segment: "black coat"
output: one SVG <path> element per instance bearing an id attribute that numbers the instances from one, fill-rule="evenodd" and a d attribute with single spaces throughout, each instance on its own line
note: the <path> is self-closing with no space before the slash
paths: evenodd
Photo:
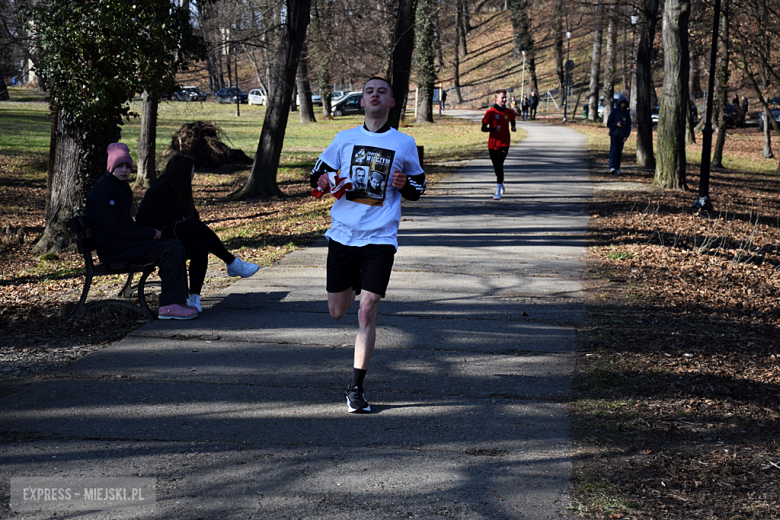
<path id="1" fill-rule="evenodd" d="M 86 201 L 85 214 L 96 242 L 98 256 L 102 262 L 132 262 L 139 258 L 158 242 L 154 240 L 156 228 L 140 225 L 132 219 L 131 212 L 133 195 L 129 184 L 118 179 L 107 171 L 97 182 L 88 195 Z"/>
<path id="2" fill-rule="evenodd" d="M 163 178 L 151 186 L 147 191 L 139 206 L 136 218 L 139 223 L 159 229 L 165 233 L 166 229 L 172 229 L 174 224 L 184 218 L 193 218 L 200 219 L 196 209 L 192 215 L 184 215 L 181 211 L 177 211 L 172 203 L 177 196 L 175 191 Z"/>

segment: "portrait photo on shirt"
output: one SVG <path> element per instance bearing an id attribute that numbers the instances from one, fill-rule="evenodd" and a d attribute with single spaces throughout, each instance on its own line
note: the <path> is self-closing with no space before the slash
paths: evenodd
<path id="1" fill-rule="evenodd" d="M 347 199 L 353 202 L 374 206 L 382 206 L 386 196 L 386 190 L 390 177 L 395 151 L 376 147 L 356 145 L 352 149 L 350 169 L 352 181 L 355 186 L 354 190 L 347 193 Z M 361 182 L 361 175 L 365 176 Z"/>
<path id="2" fill-rule="evenodd" d="M 356 190 L 357 189 L 366 189 L 367 184 L 368 172 L 368 168 L 365 166 L 353 166 L 352 169 L 351 180 Z"/>

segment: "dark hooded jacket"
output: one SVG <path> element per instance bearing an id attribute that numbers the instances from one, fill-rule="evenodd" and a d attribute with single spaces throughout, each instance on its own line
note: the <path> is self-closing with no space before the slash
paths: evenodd
<path id="1" fill-rule="evenodd" d="M 632 125 L 629 106 L 628 99 L 624 94 L 620 94 L 615 107 L 610 114 L 608 118 L 607 125 L 609 129 L 609 135 L 612 136 L 627 138 L 630 134 Z M 625 102 L 626 107 L 625 110 L 621 110 L 620 107 L 621 102 Z M 618 127 L 618 122 L 622 123 L 622 126 Z"/>
<path id="2" fill-rule="evenodd" d="M 124 262 L 131 262 L 139 258 L 158 242 L 154 240 L 156 233 L 155 228 L 138 224 L 130 217 L 133 195 L 129 184 L 118 179 L 111 173 L 105 172 L 92 189 L 86 199 L 85 215 L 92 229 L 92 233 L 96 242 L 98 256 L 103 263 Z"/>

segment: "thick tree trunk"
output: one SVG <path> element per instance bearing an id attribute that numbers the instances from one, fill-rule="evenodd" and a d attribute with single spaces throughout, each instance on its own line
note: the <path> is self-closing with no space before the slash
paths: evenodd
<path id="1" fill-rule="evenodd" d="M 607 29 L 606 50 L 603 90 L 603 118 L 602 123 L 605 127 L 613 107 L 614 85 L 616 57 L 615 53 L 617 38 L 615 0 L 609 0 L 607 7 L 608 25 Z"/>
<path id="2" fill-rule="evenodd" d="M 296 82 L 300 100 L 300 123 L 312 123 L 316 122 L 313 108 L 311 87 L 308 77 L 309 77 L 307 47 L 304 42 L 301 59 L 299 60 L 296 78 Z"/>
<path id="3" fill-rule="evenodd" d="M 394 44 L 391 62 L 389 69 L 389 80 L 393 90 L 395 105 L 390 112 L 388 122 L 394 129 L 398 127 L 405 109 L 409 86 L 410 73 L 412 68 L 412 56 L 415 44 L 414 29 L 414 20 L 416 5 L 416 0 L 399 0 L 394 36 Z"/>
<path id="4" fill-rule="evenodd" d="M 564 51 L 564 43 L 565 33 L 563 21 L 563 0 L 556 0 L 554 4 L 553 22 L 554 54 L 555 64 L 560 96 L 560 105 L 562 106 L 566 99 L 565 70 L 565 61 L 566 57 Z"/>
<path id="5" fill-rule="evenodd" d="M 636 93 L 635 114 L 632 112 L 632 121 L 636 129 L 637 138 L 636 145 L 636 156 L 637 166 L 654 169 L 656 165 L 653 149 L 653 127 L 651 119 L 651 110 L 653 106 L 652 51 L 652 45 L 655 39 L 660 0 L 644 0 L 643 19 L 640 25 L 641 34 L 637 50 L 636 61 L 636 75 L 630 83 L 636 84 Z"/>
<path id="6" fill-rule="evenodd" d="M 720 21 L 721 26 L 720 29 L 721 54 L 718 65 L 716 69 L 717 91 L 717 112 L 719 116 L 717 120 L 717 133 L 712 155 L 711 166 L 723 168 L 723 152 L 725 145 L 726 133 L 726 106 L 729 102 L 728 98 L 729 68 L 729 54 L 730 50 L 729 21 L 730 16 L 728 0 L 724 0 L 722 6 Z M 736 109 L 732 117 L 737 117 Z"/>
<path id="7" fill-rule="evenodd" d="M 453 54 L 453 81 L 458 104 L 462 104 L 463 100 L 461 92 L 460 81 L 460 43 L 462 38 L 463 26 L 463 3 L 461 0 L 457 0 L 456 15 L 455 34 Z"/>
<path id="8" fill-rule="evenodd" d="M 310 0 L 285 0 L 287 21 L 281 30 L 281 39 L 278 51 L 279 58 L 275 75 L 277 80 L 272 89 L 253 165 L 247 183 L 236 195 L 239 199 L 257 196 L 284 196 L 277 184 L 277 172 L 286 129 L 296 73 L 309 19 Z"/>
<path id="9" fill-rule="evenodd" d="M 67 226 L 68 220 L 82 211 L 85 197 L 82 171 L 84 167 L 80 132 L 74 129 L 66 129 L 62 117 L 58 117 L 57 122 L 55 146 L 50 199 L 46 216 L 46 225 L 42 236 L 34 246 L 33 250 L 36 254 L 57 253 L 69 245 L 71 238 L 71 233 Z"/>
<path id="10" fill-rule="evenodd" d="M 0 79 L 0 101 L 8 101 L 9 99 L 9 94 L 7 89 L 7 85 L 5 81 L 5 77 L 1 78 Z"/>
<path id="11" fill-rule="evenodd" d="M 51 208 L 51 199 L 52 189 L 56 159 L 57 144 L 59 116 L 59 108 L 53 101 L 50 108 L 51 114 L 51 124 L 50 137 L 49 154 L 47 170 L 47 186 L 45 195 L 46 199 L 45 214 L 48 215 Z"/>
<path id="12" fill-rule="evenodd" d="M 772 135 L 770 123 L 770 118 L 773 117 L 770 110 L 765 108 L 764 111 L 764 121 L 763 130 L 764 144 L 762 156 L 764 158 L 774 158 L 771 146 L 771 137 Z M 780 165 L 778 168 L 780 169 Z"/>
<path id="13" fill-rule="evenodd" d="M 690 0 L 665 0 L 663 16 L 664 80 L 659 114 L 658 133 L 658 160 L 653 184 L 664 188 L 680 190 L 686 189 L 686 168 L 685 137 L 686 115 L 688 104 L 688 25 L 690 13 Z"/>
<path id="14" fill-rule="evenodd" d="M 436 79 L 435 58 L 436 7 L 435 0 L 418 0 L 416 16 L 416 35 L 414 65 L 414 71 L 418 81 L 417 86 L 420 97 L 417 101 L 417 123 L 433 122 L 433 106 L 434 88 Z"/>
<path id="15" fill-rule="evenodd" d="M 588 114 L 588 121 L 595 122 L 598 116 L 597 110 L 599 101 L 599 93 L 600 71 L 602 49 L 603 33 L 603 11 L 602 0 L 597 0 L 596 9 L 594 20 L 595 26 L 593 41 L 593 51 L 591 65 L 589 88 L 588 105 L 589 109 Z"/>
<path id="16" fill-rule="evenodd" d="M 137 175 L 134 186 L 139 187 L 148 188 L 153 184 L 156 179 L 156 133 L 158 106 L 158 97 L 156 93 L 151 93 L 144 91 L 142 95 L 141 125 L 138 143 L 137 156 L 138 160 L 137 171 Z"/>

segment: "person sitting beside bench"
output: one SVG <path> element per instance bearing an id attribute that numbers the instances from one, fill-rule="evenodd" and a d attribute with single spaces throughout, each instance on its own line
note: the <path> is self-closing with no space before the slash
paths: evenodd
<path id="1" fill-rule="evenodd" d="M 132 170 L 132 159 L 127 146 L 122 143 L 113 143 L 108 146 L 107 170 L 91 190 L 86 200 L 85 215 L 91 227 L 100 261 L 104 263 L 120 262 L 147 263 L 157 263 L 161 282 L 158 318 L 186 320 L 197 318 L 197 310 L 187 305 L 188 291 L 184 248 L 179 241 L 161 239 L 162 232 L 152 227 L 140 225 L 130 216 L 133 196 L 128 180 Z"/>

